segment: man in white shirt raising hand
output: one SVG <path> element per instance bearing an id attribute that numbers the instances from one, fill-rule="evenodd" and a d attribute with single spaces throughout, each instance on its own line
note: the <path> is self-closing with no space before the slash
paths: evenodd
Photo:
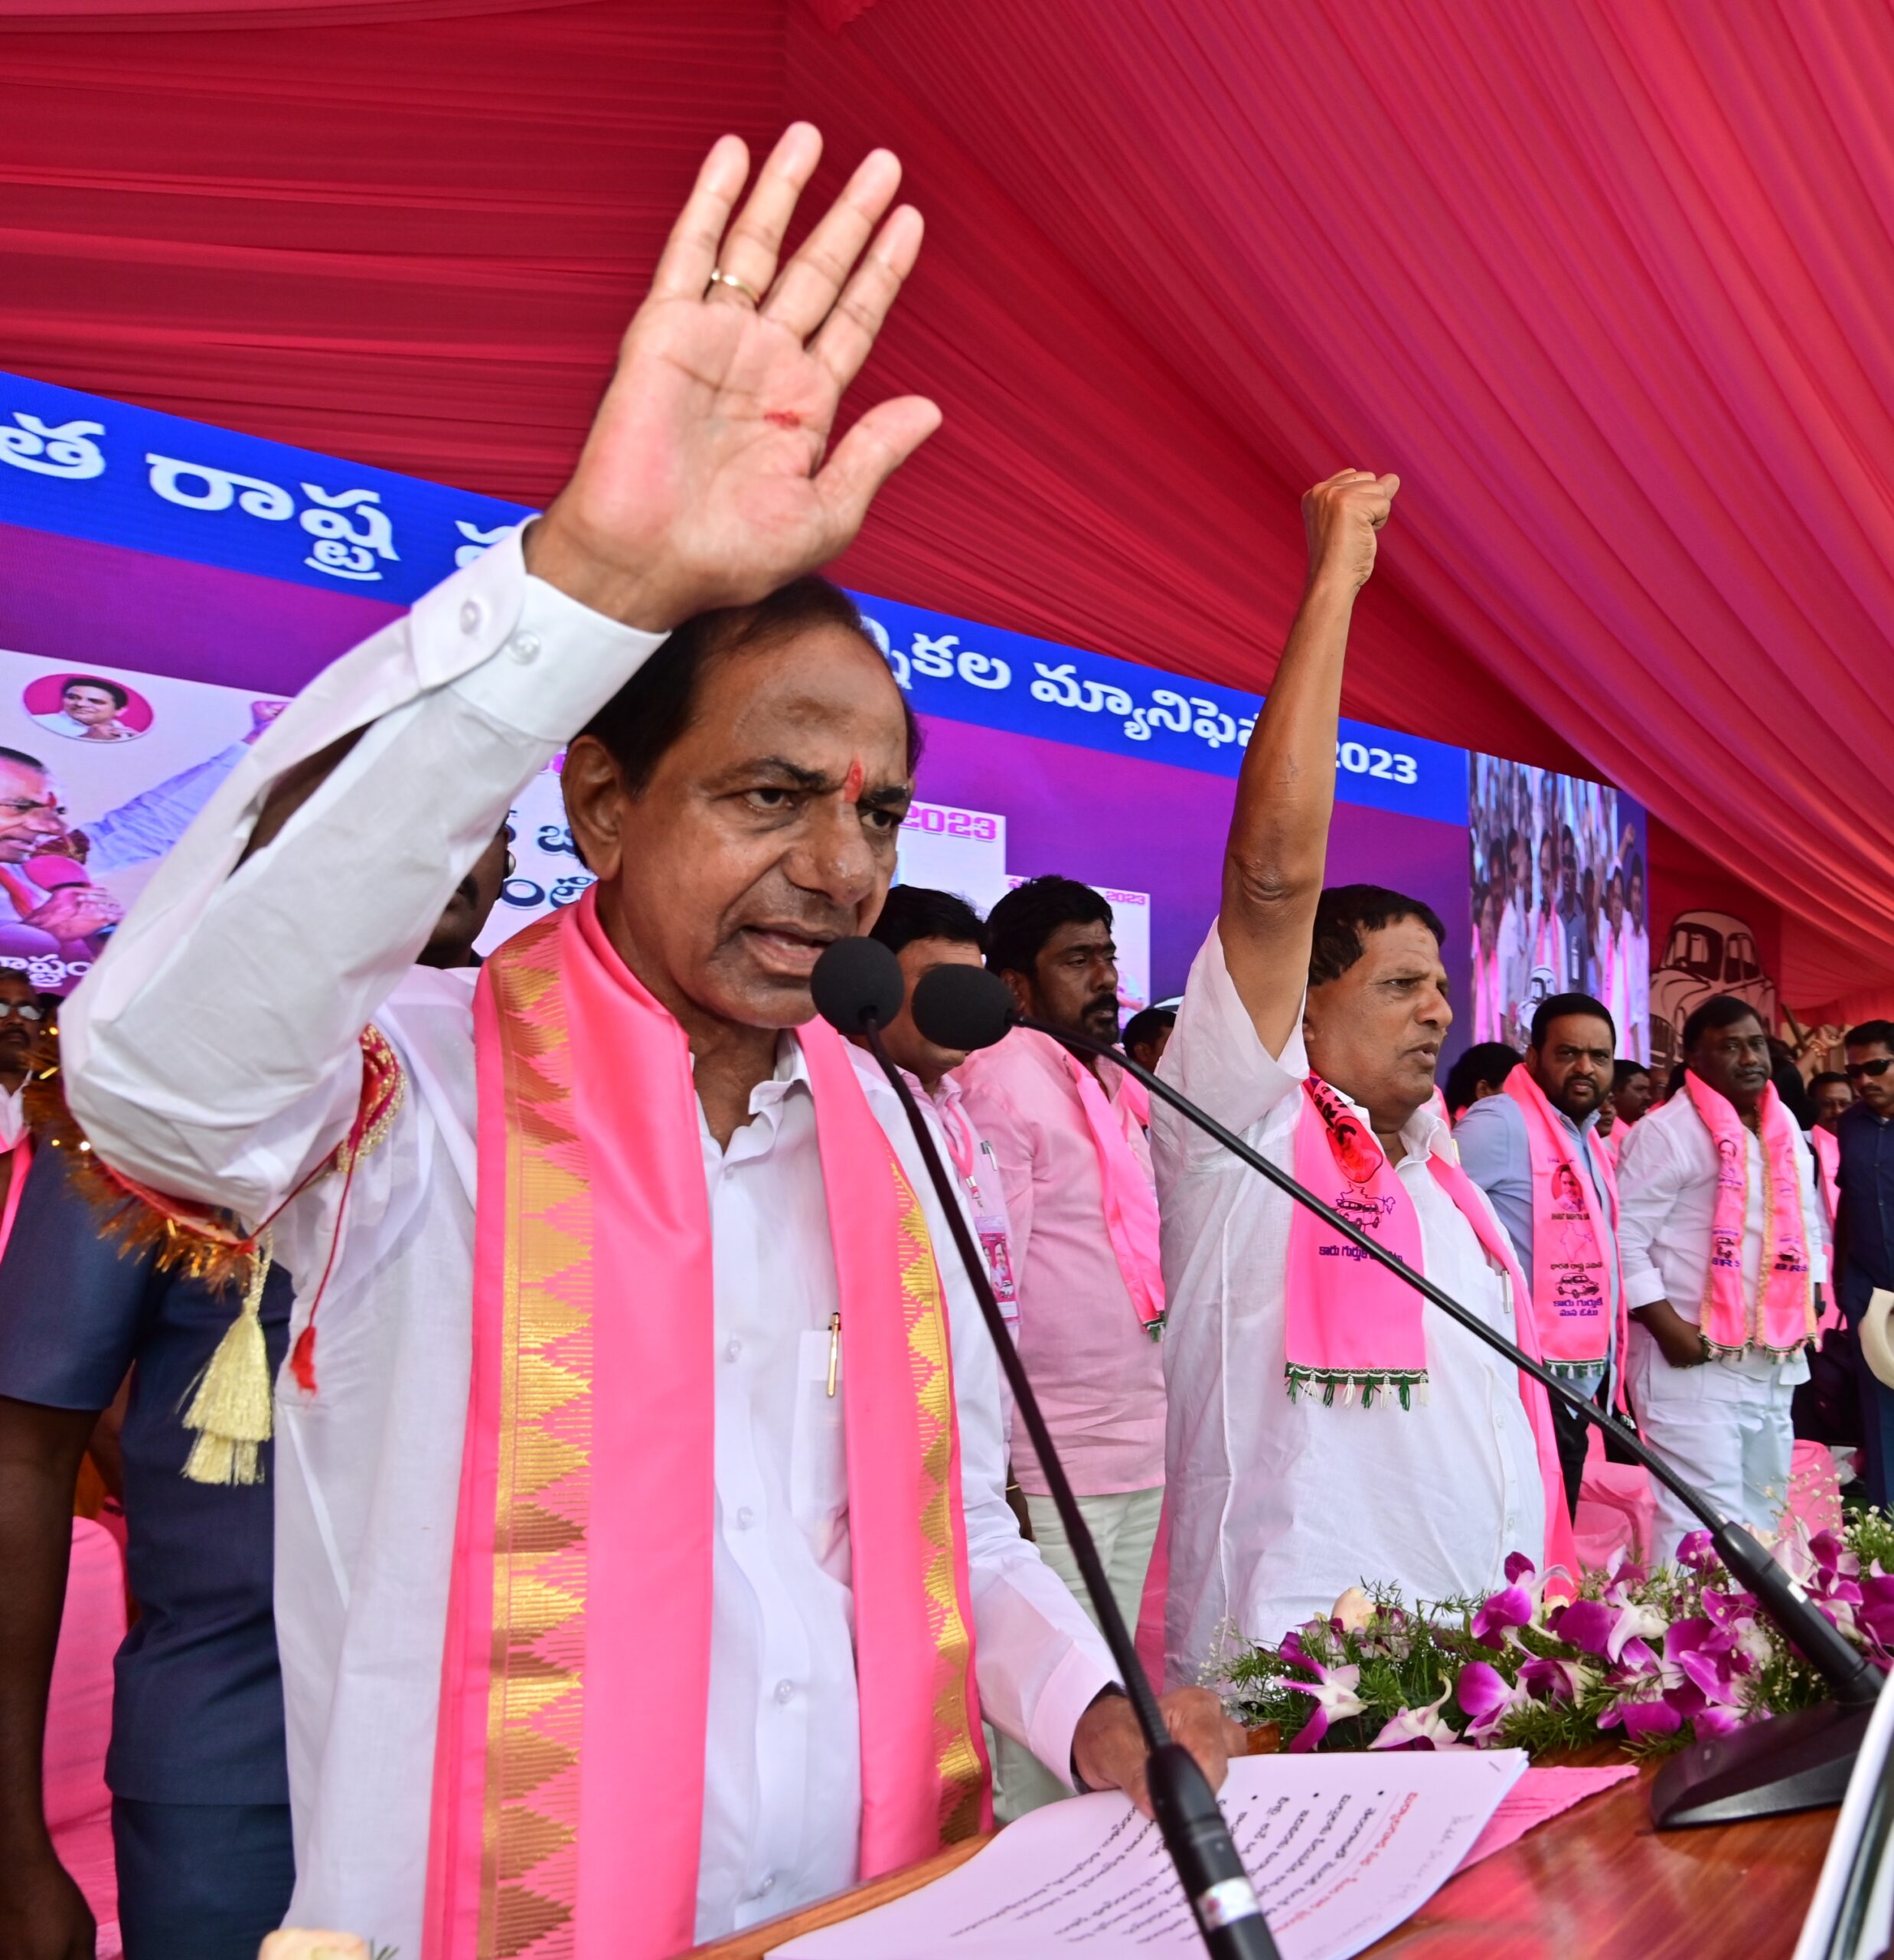
<path id="1" fill-rule="evenodd" d="M 546 1943 L 648 1960 L 760 1920 L 975 1831 L 988 1813 L 981 1715 L 1076 1781 L 1142 1794 L 1142 1743 L 1096 1632 L 1019 1534 L 1007 1505 L 994 1360 L 892 1091 L 813 1011 L 808 978 L 824 946 L 871 924 L 890 881 L 916 747 L 903 698 L 844 594 L 805 574 L 851 541 L 876 489 L 939 421 L 919 397 L 874 405 L 828 453 L 835 413 L 920 245 L 892 155 L 872 153 L 792 258 L 778 256 L 820 140 L 805 124 L 786 132 L 739 211 L 748 159 L 735 138 L 713 149 L 661 260 L 572 481 L 524 537 L 509 536 L 318 679 L 237 769 L 155 878 L 64 1020 L 70 1101 L 103 1162 L 155 1193 L 266 1221 L 297 1285 L 290 1367 L 279 1386 L 277 1593 L 298 1881 L 291 1916 L 439 1960 L 482 1960 Z M 522 787 L 563 747 L 567 808 L 596 886 L 493 955 L 472 1000 L 394 998 L 421 936 Z M 1170 1700 L 1171 1723 L 1220 1780 L 1229 1731 L 1214 1698 L 1195 1688 Z M 267 845 L 239 864 L 253 828 L 312 774 L 322 779 Z M 378 871 L 365 885 L 333 874 L 368 854 Z"/>
<path id="2" fill-rule="evenodd" d="M 1154 1103 L 1154 1138 L 1170 1320 L 1164 1348 L 1169 1400 L 1167 1678 L 1195 1680 L 1229 1624 L 1251 1640 L 1275 1640 L 1364 1580 L 1433 1599 L 1499 1586 L 1513 1551 L 1542 1563 L 1567 1530 L 1543 1390 L 1229 1155 Z M 1487 1200 L 1460 1171 L 1433 1084 L 1450 1021 L 1438 920 L 1425 904 L 1375 886 L 1322 889 L 1347 633 L 1357 593 L 1368 578 L 1399 479 L 1344 470 L 1305 498 L 1310 582 L 1239 774 L 1218 919 L 1194 966 L 1160 1073 L 1337 1208 L 1514 1338 L 1530 1338 L 1517 1267 Z"/>

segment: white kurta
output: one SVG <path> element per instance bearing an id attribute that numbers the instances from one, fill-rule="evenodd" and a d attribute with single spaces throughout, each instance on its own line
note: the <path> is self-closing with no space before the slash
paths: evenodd
<path id="1" fill-rule="evenodd" d="M 107 1159 L 156 1187 L 268 1217 L 345 1132 L 359 1096 L 356 1033 L 372 1017 L 401 1056 L 409 1090 L 386 1139 L 359 1165 L 317 1323 L 315 1395 L 279 1383 L 276 1589 L 298 1869 L 292 1921 L 339 1926 L 418 1954 L 436 1714 L 469 1368 L 476 1158 L 471 975 L 410 967 L 430 923 L 523 785 L 658 643 L 594 616 L 525 574 L 516 540 L 505 541 L 324 675 L 263 740 L 166 864 L 63 1020 L 73 1107 Z M 860 1797 L 844 1445 L 825 1377 L 836 1285 L 802 1050 L 792 1036 L 727 1152 L 700 1125 L 715 1252 L 717 1541 L 698 1934 L 724 1932 L 847 1883 L 855 1873 Z M 1066 1762 L 1079 1714 L 1114 1674 L 1099 1636 L 1018 1531 L 1007 1504 L 996 1362 L 897 1102 L 863 1057 L 857 1071 L 928 1213 L 949 1308 L 980 1692 L 987 1718 L 1052 1762 Z M 375 724 L 267 851 L 230 875 L 269 782 L 288 765 L 371 719 Z M 292 1201 L 275 1226 L 278 1254 L 297 1279 L 299 1331 L 336 1233 L 341 1180 L 328 1175 Z"/>
<path id="2" fill-rule="evenodd" d="M 1791 1406 L 1794 1389 L 1810 1375 L 1804 1353 L 1784 1362 L 1753 1353 L 1680 1369 L 1668 1363 L 1653 1336 L 1634 1320 L 1630 1332 L 1626 1380 L 1647 1440 L 1727 1514 L 1772 1534 L 1788 1498 L 1793 1449 Z M 1687 1093 L 1680 1092 L 1633 1125 L 1619 1157 L 1620 1237 L 1627 1302 L 1633 1311 L 1665 1299 L 1684 1321 L 1699 1322 L 1708 1279 L 1719 1165 L 1713 1138 Z M 1748 1191 L 1741 1256 L 1745 1298 L 1753 1298 L 1762 1259 L 1768 1197 L 1761 1139 L 1745 1125 Z M 1788 1127 L 1798 1171 L 1812 1279 L 1820 1284 L 1828 1278 L 1827 1228 L 1808 1146 L 1794 1124 Z M 1699 1521 L 1661 1485 L 1657 1486 L 1657 1557 L 1667 1558 Z"/>
<path id="3" fill-rule="evenodd" d="M 1173 1684 L 1197 1680 L 1230 1625 L 1250 1640 L 1272 1640 L 1330 1607 L 1346 1588 L 1368 1581 L 1398 1584 L 1409 1596 L 1435 1599 L 1498 1586 L 1512 1551 L 1543 1563 L 1545 1500 L 1533 1436 L 1513 1366 L 1436 1309 L 1423 1307 L 1430 1383 L 1425 1404 L 1324 1406 L 1318 1397 L 1290 1401 L 1285 1388 L 1285 1289 L 1292 1200 L 1154 1099 L 1154 1154 L 1159 1188 L 1168 1315 L 1164 1347 L 1169 1407 L 1167 1488 L 1171 1537 L 1165 1673 Z M 1215 925 L 1194 965 L 1160 1073 L 1264 1155 L 1291 1171 L 1308 1065 L 1299 1027 L 1279 1059 L 1268 1054 L 1229 976 Z M 1425 1272 L 1509 1338 L 1514 1333 L 1510 1285 L 1427 1167 L 1429 1153 L 1452 1151 L 1448 1126 L 1429 1108 L 1406 1125 L 1397 1174 L 1419 1218 Z"/>

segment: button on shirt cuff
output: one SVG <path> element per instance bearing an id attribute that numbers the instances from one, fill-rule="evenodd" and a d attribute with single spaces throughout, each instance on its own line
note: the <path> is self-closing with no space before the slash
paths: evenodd
<path id="1" fill-rule="evenodd" d="M 544 581 L 525 574 L 516 623 L 492 656 L 456 683 L 457 690 L 476 707 L 531 737 L 557 743 L 569 740 L 602 707 L 600 677 L 616 676 L 621 686 L 668 638 L 627 627 L 592 611 Z"/>
<path id="2" fill-rule="evenodd" d="M 1661 1272 L 1654 1267 L 1642 1272 L 1625 1272 L 1624 1282 L 1627 1310 L 1634 1311 L 1667 1299 L 1667 1286 Z"/>
<path id="3" fill-rule="evenodd" d="M 416 603 L 409 621 L 416 675 L 424 688 L 449 686 L 483 715 L 534 740 L 557 744 L 567 741 L 668 637 L 633 629 L 588 608 L 526 570 L 519 532 L 515 531 Z"/>

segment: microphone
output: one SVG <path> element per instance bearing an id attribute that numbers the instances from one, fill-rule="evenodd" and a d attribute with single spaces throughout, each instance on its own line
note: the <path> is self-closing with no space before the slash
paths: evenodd
<path id="1" fill-rule="evenodd" d="M 899 1016 L 906 993 L 905 978 L 896 956 L 884 944 L 868 937 L 849 937 L 831 942 L 819 956 L 811 975 L 810 989 L 818 1012 L 825 1021 L 847 1036 L 860 1035 L 869 1024 L 883 1027 Z"/>
<path id="2" fill-rule="evenodd" d="M 1636 1435 L 1523 1352 L 1513 1341 L 1381 1245 L 1159 1077 L 1108 1041 L 1020 1014 L 1003 980 L 981 968 L 942 965 L 925 975 L 915 989 L 911 1011 L 918 1032 L 936 1045 L 965 1052 L 992 1044 L 1016 1025 L 1032 1028 L 1077 1051 L 1105 1057 L 1274 1184 L 1609 1436 L 1696 1515 L 1707 1529 L 1726 1570 L 1753 1594 L 1762 1609 L 1830 1687 L 1834 1702 L 1750 1724 L 1726 1736 L 1700 1742 L 1671 1759 L 1652 1785 L 1653 1820 L 1661 1827 L 1721 1822 L 1838 1802 L 1883 1677 L 1815 1606 L 1800 1585 L 1741 1523 L 1723 1517 L 1706 1495 L 1678 1475 Z"/>
<path id="3" fill-rule="evenodd" d="M 1026 1426 L 1104 1638 L 1118 1667 L 1148 1749 L 1147 1780 L 1156 1821 L 1209 1952 L 1218 1960 L 1277 1960 L 1277 1950 L 1208 1780 L 1189 1751 L 1171 1737 L 1018 1355 L 994 1297 L 986 1265 L 963 1214 L 959 1196 L 905 1079 L 887 1054 L 880 1030 L 899 1014 L 905 994 L 905 979 L 894 954 L 877 940 L 854 937 L 833 942 L 819 958 L 811 977 L 811 993 L 821 1017 L 845 1036 L 863 1037 L 900 1100 L 1008 1382 L 1019 1416 Z"/>

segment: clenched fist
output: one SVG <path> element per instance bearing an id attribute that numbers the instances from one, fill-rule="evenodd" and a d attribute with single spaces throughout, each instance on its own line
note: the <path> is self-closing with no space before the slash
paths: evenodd
<path id="1" fill-rule="evenodd" d="M 1358 591 L 1372 574 L 1376 557 L 1376 534 L 1387 521 L 1400 479 L 1393 474 L 1377 478 L 1367 470 L 1345 469 L 1311 489 L 1303 497 L 1302 507 L 1309 550 L 1309 582 L 1311 587 L 1328 582 L 1342 584 L 1350 594 Z"/>

